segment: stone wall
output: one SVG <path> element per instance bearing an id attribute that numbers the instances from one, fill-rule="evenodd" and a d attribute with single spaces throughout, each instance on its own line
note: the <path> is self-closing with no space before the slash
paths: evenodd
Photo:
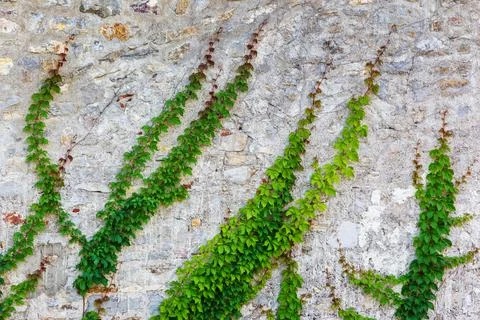
<path id="1" fill-rule="evenodd" d="M 111 280 L 117 289 L 106 304 L 106 319 L 145 319 L 154 314 L 175 271 L 198 247 L 218 231 L 218 226 L 253 195 L 265 171 L 286 144 L 287 138 L 308 103 L 307 94 L 330 56 L 335 64 L 325 84 L 324 106 L 316 122 L 305 159 L 306 168 L 315 156 L 323 163 L 333 155 L 332 144 L 344 121 L 346 99 L 363 91 L 363 65 L 385 41 L 391 23 L 398 26 L 386 53 L 379 95 L 367 109 L 368 139 L 361 146 L 355 179 L 341 184 L 337 196 L 329 202 L 329 210 L 318 218 L 304 244 L 295 251 L 305 281 L 301 293 L 309 293 L 303 312 L 303 319 L 335 319 L 325 285 L 325 269 L 334 274 L 338 292 L 347 306 L 355 306 L 378 319 L 392 319 L 392 310 L 383 308 L 346 282 L 337 261 L 339 243 L 345 250 L 347 258 L 358 266 L 396 274 L 404 272 L 413 256 L 412 240 L 419 211 L 410 184 L 415 142 L 420 141 L 424 166 L 429 162 L 427 150 L 434 147 L 440 122 L 439 110 L 449 110 L 449 127 L 455 131 L 451 152 L 458 177 L 473 163 L 473 176 L 460 192 L 457 205 L 459 212 L 480 213 L 480 164 L 474 161 L 480 153 L 479 60 L 480 2 L 473 0 L 281 0 L 230 1 L 204 0 L 0 0 L 0 216 L 13 212 L 25 216 L 35 197 L 33 169 L 25 164 L 24 117 L 32 94 L 46 74 L 55 52 L 70 34 L 76 34 L 64 70 L 63 94 L 55 100 L 47 126 L 50 156 L 55 160 L 63 155 L 74 137 L 85 139 L 72 151 L 73 161 L 67 168 L 62 194 L 64 207 L 82 231 L 91 236 L 101 224 L 94 215 L 105 203 L 110 182 L 121 164 L 121 156 L 134 142 L 140 127 L 162 109 L 163 101 L 179 89 L 200 58 L 211 34 L 221 25 L 224 29 L 215 57 L 220 86 L 232 77 L 234 67 L 241 62 L 249 35 L 267 16 L 269 21 L 257 53 L 256 68 L 249 92 L 240 98 L 230 119 L 224 122 L 225 135 L 219 135 L 201 157 L 193 173 L 190 199 L 160 211 L 135 240 L 135 244 L 121 253 L 119 271 Z M 37 239 L 38 252 L 8 276 L 9 283 L 17 283 L 36 267 L 44 254 L 56 257 L 36 292 L 12 319 L 80 319 L 84 302 L 72 287 L 79 250 L 59 235 L 52 219 L 47 231 Z M 430 319 L 480 319 L 480 258 L 472 263 L 448 272 L 437 296 L 436 309 Z M 477 213 L 472 222 L 452 232 L 452 255 L 480 246 L 480 218 Z M 276 271 L 261 295 L 244 309 L 244 319 L 265 319 L 261 309 L 274 308 L 280 275 Z M 162 139 L 155 163 L 169 151 L 176 137 L 203 106 L 199 103 L 189 104 L 182 124 Z M 0 250 L 8 248 L 17 227 L 0 218 Z M 307 187 L 309 169 L 301 173 L 295 195 L 300 195 Z M 116 98 L 122 94 L 133 94 L 132 100 L 121 104 Z M 85 301 L 91 309 L 95 295 Z"/>

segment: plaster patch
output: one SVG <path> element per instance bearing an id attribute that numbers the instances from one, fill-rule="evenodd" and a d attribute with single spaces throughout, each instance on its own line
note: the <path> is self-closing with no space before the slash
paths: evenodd
<path id="1" fill-rule="evenodd" d="M 7 57 L 0 57 L 0 75 L 7 75 L 9 74 L 11 69 L 13 66 L 13 62 L 11 58 Z"/>
<path id="2" fill-rule="evenodd" d="M 344 222 L 339 226 L 338 231 L 338 236 L 341 246 L 345 248 L 351 248 L 356 246 L 358 242 L 359 232 L 359 227 L 357 224 L 350 222 Z"/>
<path id="3" fill-rule="evenodd" d="M 401 188 L 395 188 L 392 192 L 391 196 L 393 202 L 399 204 L 403 204 L 407 199 L 412 197 L 414 196 L 416 191 L 415 187 L 412 186 L 405 189 Z"/>

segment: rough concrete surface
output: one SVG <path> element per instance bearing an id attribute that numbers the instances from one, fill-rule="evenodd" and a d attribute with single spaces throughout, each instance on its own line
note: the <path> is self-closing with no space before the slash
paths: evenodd
<path id="1" fill-rule="evenodd" d="M 344 246 L 347 258 L 357 266 L 397 274 L 404 272 L 413 256 L 412 240 L 419 211 L 410 184 L 415 142 L 421 141 L 423 165 L 429 162 L 427 151 L 435 145 L 440 122 L 439 111 L 447 108 L 449 127 L 454 130 L 451 155 L 458 177 L 473 163 L 473 177 L 462 188 L 457 201 L 458 213 L 471 212 L 476 218 L 451 234 L 453 255 L 480 246 L 480 163 L 474 161 L 480 153 L 479 34 L 480 2 L 473 0 L 263 0 L 247 1 L 197 0 L 102 0 L 1 0 L 0 11 L 0 216 L 12 211 L 25 216 L 36 196 L 33 169 L 25 164 L 26 146 L 22 129 L 31 94 L 37 89 L 56 48 L 71 34 L 76 34 L 64 70 L 63 94 L 55 99 L 47 125 L 48 149 L 53 160 L 62 157 L 73 137 L 89 136 L 72 151 L 73 162 L 67 166 L 62 196 L 64 208 L 72 213 L 74 222 L 90 237 L 102 223 L 94 217 L 107 198 L 108 187 L 121 163 L 121 155 L 131 147 L 141 126 L 162 109 L 163 102 L 186 83 L 186 77 L 198 63 L 210 36 L 220 25 L 225 29 L 215 54 L 220 86 L 232 77 L 234 68 L 241 62 L 249 35 L 265 17 L 270 20 L 260 43 L 250 90 L 240 97 L 231 117 L 223 125 L 232 135 L 216 137 L 212 146 L 206 149 L 188 182 L 193 182 L 189 199 L 159 212 L 137 237 L 134 244 L 121 253 L 118 273 L 111 278 L 118 291 L 110 294 L 104 319 L 146 319 L 155 312 L 177 268 L 196 251 L 199 246 L 214 235 L 226 216 L 234 214 L 254 193 L 268 167 L 286 144 L 287 137 L 308 104 L 307 96 L 329 57 L 335 64 L 324 86 L 323 108 L 318 117 L 304 162 L 307 168 L 315 155 L 323 163 L 333 155 L 332 143 L 342 127 L 346 113 L 345 100 L 363 90 L 363 65 L 385 41 L 391 23 L 398 26 L 385 55 L 380 91 L 366 111 L 369 136 L 360 148 L 360 162 L 355 165 L 356 178 L 340 184 L 338 195 L 329 202 L 329 209 L 319 217 L 304 243 L 294 251 L 305 281 L 300 293 L 307 294 L 302 319 L 335 319 L 325 285 L 327 268 L 333 275 L 342 302 L 378 319 L 392 319 L 393 310 L 382 307 L 347 283 L 338 264 L 338 245 Z M 16 284 L 37 267 L 42 255 L 55 255 L 55 261 L 48 267 L 40 287 L 23 307 L 19 307 L 13 319 L 81 319 L 83 302 L 72 286 L 80 247 L 67 244 L 52 222 L 36 242 L 38 251 L 7 276 L 8 284 Z M 480 319 L 480 258 L 472 263 L 447 272 L 429 319 L 464 320 Z M 244 319 L 265 319 L 261 309 L 275 308 L 279 282 L 278 270 L 258 297 L 243 309 Z M 199 103 L 190 103 L 181 125 L 162 138 L 156 160 L 164 156 L 181 132 L 203 106 Z M 0 218 L 0 250 L 10 247 L 12 235 L 18 228 Z M 300 174 L 295 193 L 300 196 L 307 187 L 309 169 Z M 123 108 L 112 96 L 127 93 L 135 95 Z M 91 309 L 96 296 L 91 296 L 85 303 Z"/>

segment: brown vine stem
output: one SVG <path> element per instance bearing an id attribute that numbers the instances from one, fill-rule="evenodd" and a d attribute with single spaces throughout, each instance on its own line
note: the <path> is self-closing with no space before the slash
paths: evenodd
<path id="1" fill-rule="evenodd" d="M 420 149 L 420 141 L 417 141 L 414 151 L 415 151 L 415 156 L 413 161 L 412 161 L 414 165 L 414 169 L 412 175 L 412 180 L 413 184 L 417 189 L 417 190 L 423 187 L 423 185 L 421 177 L 421 170 L 423 166 L 420 163 L 421 156 Z"/>
<path id="2" fill-rule="evenodd" d="M 477 162 L 477 159 L 474 159 L 473 163 L 472 163 L 468 166 L 466 171 L 460 178 L 455 181 L 455 187 L 457 187 L 457 188 L 464 184 L 468 181 L 468 179 L 472 174 L 473 165 Z"/>
<path id="3" fill-rule="evenodd" d="M 71 34 L 64 43 L 63 51 L 57 53 L 58 58 L 56 62 L 54 67 L 50 70 L 49 71 L 50 76 L 59 75 L 60 69 L 62 68 L 66 61 L 66 57 L 69 51 L 68 46 L 75 38 L 75 35 Z M 58 48 L 61 49 L 61 48 L 62 47 Z"/>
<path id="4" fill-rule="evenodd" d="M 376 89 L 374 83 L 374 79 L 380 75 L 378 67 L 383 64 L 382 57 L 385 53 L 387 48 L 391 41 L 391 35 L 397 31 L 398 27 L 394 24 L 390 26 L 389 32 L 387 35 L 387 39 L 384 45 L 383 45 L 377 50 L 376 59 L 372 62 L 367 62 L 366 68 L 368 73 L 368 77 L 366 80 L 367 88 L 364 94 L 364 96 L 371 93 L 376 94 Z"/>
<path id="5" fill-rule="evenodd" d="M 63 175 L 65 172 L 66 171 L 66 167 L 69 163 L 73 161 L 73 156 L 71 155 L 72 147 L 76 140 L 77 136 L 78 135 L 74 135 L 72 138 L 72 141 L 70 142 L 67 150 L 63 156 L 64 157 L 59 158 L 58 162 L 58 166 L 60 174 Z"/>
<path id="6" fill-rule="evenodd" d="M 47 265 L 49 265 L 52 261 L 52 257 L 50 256 L 46 256 L 42 258 L 39 268 L 31 274 L 28 276 L 39 278 L 46 270 Z"/>
<path id="7" fill-rule="evenodd" d="M 332 310 L 336 311 L 340 308 L 340 304 L 341 302 L 337 295 L 336 294 L 335 287 L 333 283 L 333 276 L 331 272 L 327 269 L 325 269 L 326 279 L 326 287 L 328 288 L 329 292 L 329 299 L 330 297 L 332 303 L 331 304 Z"/>
<path id="8" fill-rule="evenodd" d="M 86 310 L 86 296 L 82 296 L 82 318 L 84 318 Z"/>

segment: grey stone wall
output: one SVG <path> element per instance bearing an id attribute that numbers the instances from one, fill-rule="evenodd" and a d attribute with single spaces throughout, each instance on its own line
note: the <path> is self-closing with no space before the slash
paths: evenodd
<path id="1" fill-rule="evenodd" d="M 427 151 L 435 145 L 440 109 L 449 110 L 449 126 L 456 132 L 452 142 L 452 158 L 459 177 L 472 162 L 474 175 L 460 192 L 457 204 L 458 212 L 478 213 L 472 222 L 452 232 L 452 255 L 480 246 L 480 164 L 474 161 L 480 153 L 479 60 L 480 2 L 473 0 L 312 0 L 308 1 L 136 0 L 1 0 L 0 5 L 0 216 L 13 212 L 27 216 L 29 204 L 38 196 L 33 188 L 35 178 L 31 168 L 25 164 L 24 119 L 30 97 L 44 77 L 56 50 L 69 34 L 76 33 L 64 71 L 63 94 L 56 99 L 47 123 L 50 155 L 54 160 L 63 155 L 74 137 L 87 139 L 73 149 L 73 162 L 68 165 L 62 192 L 64 208 L 72 213 L 73 220 L 89 237 L 101 226 L 94 213 L 103 207 L 110 182 L 121 164 L 121 156 L 133 144 L 140 127 L 161 110 L 163 102 L 181 87 L 205 48 L 208 37 L 221 25 L 225 31 L 215 55 L 220 84 L 226 83 L 241 60 L 249 34 L 266 16 L 270 19 L 261 43 L 250 91 L 239 99 L 231 118 L 223 123 L 228 135 L 216 137 L 213 146 L 206 149 L 188 182 L 193 182 L 189 199 L 159 212 L 120 257 L 119 271 L 111 280 L 117 289 L 106 304 L 106 319 L 146 319 L 154 313 L 178 267 L 219 230 L 218 226 L 252 196 L 264 173 L 282 149 L 308 101 L 306 96 L 323 68 L 322 62 L 331 56 L 335 66 L 325 84 L 324 106 L 315 124 L 305 161 L 306 168 L 315 156 L 322 162 L 328 161 L 333 153 L 332 144 L 346 116 L 345 100 L 363 90 L 363 65 L 384 42 L 391 23 L 400 27 L 387 50 L 379 95 L 367 109 L 366 122 L 370 128 L 368 140 L 361 146 L 355 179 L 341 184 L 337 196 L 329 202 L 329 209 L 317 219 L 305 242 L 295 251 L 305 283 L 300 293 L 308 295 L 303 312 L 303 319 L 335 319 L 325 287 L 325 269 L 333 273 L 338 291 L 346 306 L 355 306 L 378 319 L 392 319 L 392 310 L 383 308 L 346 282 L 337 263 L 339 243 L 344 248 L 348 259 L 358 266 L 396 274 L 404 272 L 413 256 L 412 238 L 415 234 L 418 211 L 411 184 L 413 148 L 420 139 L 424 166 L 429 162 Z M 51 220 L 47 232 L 37 239 L 37 253 L 8 276 L 9 283 L 17 283 L 36 267 L 44 254 L 56 257 L 36 292 L 12 319 L 80 319 L 83 302 L 72 286 L 79 247 L 68 245 Z M 480 319 L 480 258 L 472 263 L 446 273 L 431 319 Z M 244 319 L 265 319 L 260 311 L 274 307 L 280 278 L 277 271 L 260 296 L 244 308 Z M 202 107 L 200 103 L 189 104 L 182 124 L 162 139 L 157 161 L 168 152 L 180 132 Z M 8 248 L 17 227 L 0 219 L 0 250 Z M 296 194 L 306 191 L 309 170 L 300 174 Z M 115 96 L 131 92 L 133 99 L 122 107 Z M 85 302 L 91 308 L 95 296 Z"/>

